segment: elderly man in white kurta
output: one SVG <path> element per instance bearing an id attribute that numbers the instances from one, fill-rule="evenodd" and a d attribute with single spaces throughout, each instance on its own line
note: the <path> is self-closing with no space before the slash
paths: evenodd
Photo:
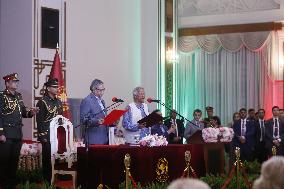
<path id="1" fill-rule="evenodd" d="M 148 106 L 144 103 L 145 97 L 145 93 L 144 88 L 140 87 L 136 87 L 133 91 L 133 96 L 134 102 L 130 103 L 127 107 L 129 111 L 124 114 L 123 121 L 122 126 L 123 124 L 124 130 L 125 128 L 124 135 L 127 143 L 131 144 L 135 144 L 139 141 L 138 140 L 147 135 L 150 134 L 150 129 L 145 127 L 143 124 L 138 124 L 137 122 L 141 119 L 149 115 Z"/>

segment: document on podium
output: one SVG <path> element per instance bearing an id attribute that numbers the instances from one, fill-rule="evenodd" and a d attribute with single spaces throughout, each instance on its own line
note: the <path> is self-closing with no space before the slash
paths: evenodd
<path id="1" fill-rule="evenodd" d="M 113 123 L 115 122 L 125 113 L 129 110 L 119 110 L 115 109 L 111 111 L 104 119 L 104 121 L 102 125 L 106 125 L 107 126 L 115 124 Z"/>
<path id="2" fill-rule="evenodd" d="M 147 116 L 138 121 L 139 124 L 145 124 L 145 127 L 150 127 L 154 125 L 159 123 L 159 122 L 163 121 L 163 117 L 160 115 L 156 113 L 152 113 Z"/>

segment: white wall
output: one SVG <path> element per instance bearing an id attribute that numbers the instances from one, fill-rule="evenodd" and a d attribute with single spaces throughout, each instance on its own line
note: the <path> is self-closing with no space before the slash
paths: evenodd
<path id="1" fill-rule="evenodd" d="M 89 85 L 93 79 L 98 78 L 104 81 L 106 89 L 105 98 L 107 104 L 111 104 L 111 98 L 114 96 L 125 99 L 127 102 L 132 101 L 132 97 L 131 93 L 134 87 L 139 86 L 145 87 L 146 91 L 146 96 L 156 97 L 157 84 L 157 32 L 158 0 L 152 0 L 88 0 L 80 1 L 72 0 L 67 2 L 67 79 L 67 93 L 70 98 L 83 98 L 89 94 Z"/>
<path id="2" fill-rule="evenodd" d="M 0 90 L 3 90 L 5 86 L 2 77 L 7 74 L 16 72 L 19 74 L 20 82 L 18 91 L 22 93 L 25 104 L 27 107 L 31 107 L 32 103 L 32 0 L 0 0 Z M 24 128 L 23 130 L 24 138 L 31 138 L 32 134 L 32 119 L 24 119 Z"/>

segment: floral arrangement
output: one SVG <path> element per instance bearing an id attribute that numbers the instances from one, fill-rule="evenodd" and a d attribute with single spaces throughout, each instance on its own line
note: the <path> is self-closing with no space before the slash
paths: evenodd
<path id="1" fill-rule="evenodd" d="M 32 142 L 27 142 L 29 143 L 24 142 L 21 149 L 20 154 L 18 165 L 18 169 L 23 170 L 29 170 L 27 171 L 39 169 L 41 166 L 41 159 L 42 147 L 40 143 Z"/>
<path id="2" fill-rule="evenodd" d="M 24 156 L 27 155 L 36 155 L 41 154 L 42 149 L 41 148 L 41 144 L 39 143 L 33 143 L 29 144 L 27 143 L 23 143 L 22 146 L 20 153 L 20 155 Z"/>
<path id="3" fill-rule="evenodd" d="M 163 136 L 159 136 L 156 134 L 154 135 L 148 135 L 142 138 L 138 143 L 140 146 L 147 146 L 151 147 L 156 146 L 166 146 L 168 143 L 167 139 Z"/>
<path id="4" fill-rule="evenodd" d="M 209 128 L 204 128 L 202 131 L 202 136 L 203 140 L 207 143 L 216 142 L 218 141 L 218 137 L 220 133 L 219 129 L 218 128 L 208 127 Z"/>
<path id="5" fill-rule="evenodd" d="M 224 127 L 214 128 L 210 127 L 202 130 L 202 136 L 203 140 L 207 143 L 218 142 L 219 139 L 220 141 L 221 142 L 231 142 L 234 135 L 233 129 L 232 128 Z"/>
<path id="6" fill-rule="evenodd" d="M 231 142 L 234 136 L 234 132 L 232 128 L 224 127 L 220 127 L 219 129 L 221 137 L 220 136 L 220 141 L 223 142 Z"/>

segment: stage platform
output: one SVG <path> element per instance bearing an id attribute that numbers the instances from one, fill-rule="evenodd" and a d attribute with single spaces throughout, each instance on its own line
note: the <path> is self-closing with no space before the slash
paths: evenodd
<path id="1" fill-rule="evenodd" d="M 111 188 L 118 188 L 118 185 L 125 180 L 124 165 L 124 157 L 127 153 L 130 154 L 131 162 L 130 170 L 134 180 L 144 185 L 151 182 L 158 182 L 157 167 L 164 157 L 168 163 L 168 171 L 167 173 L 168 177 L 167 182 L 182 176 L 185 165 L 185 151 L 189 150 L 191 153 L 191 165 L 196 172 L 198 177 L 205 175 L 205 169 L 203 149 L 202 145 L 196 144 L 193 145 L 189 144 L 187 145 L 171 145 L 159 147 L 145 147 L 121 145 L 120 146 L 98 145 L 93 145 L 89 148 L 89 152 L 86 152 L 86 148 L 82 147 L 78 148 L 78 165 L 77 169 L 78 173 L 78 186 L 82 186 L 84 188 L 95 188 L 101 183 L 110 187 Z"/>

